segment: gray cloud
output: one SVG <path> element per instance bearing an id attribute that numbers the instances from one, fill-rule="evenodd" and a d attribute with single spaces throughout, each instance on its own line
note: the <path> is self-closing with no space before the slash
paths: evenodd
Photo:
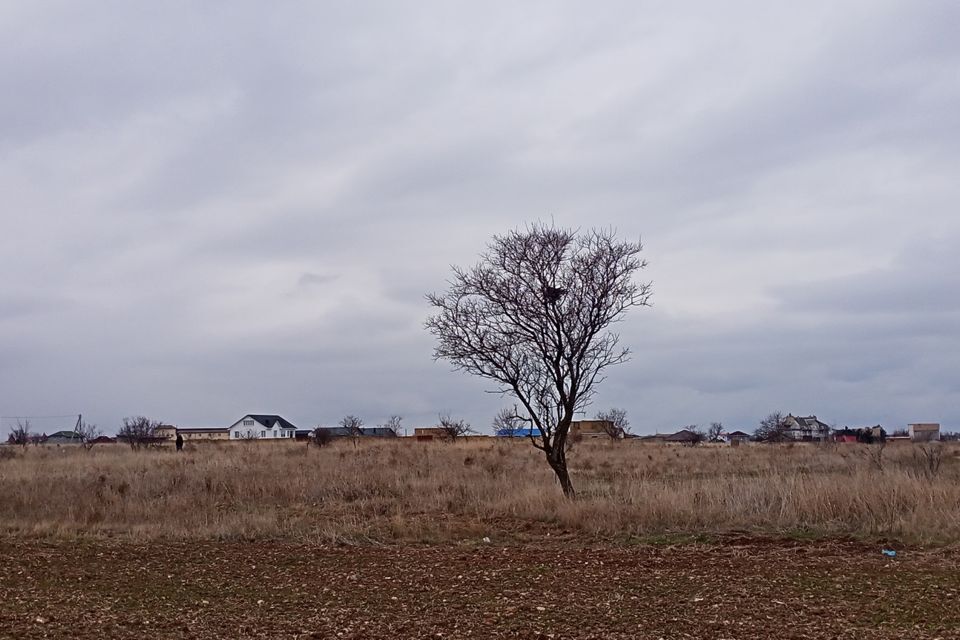
<path id="1" fill-rule="evenodd" d="M 372 424 L 396 412 L 421 425 L 448 409 L 484 427 L 502 402 L 483 385 L 432 361 L 423 293 L 444 287 L 450 264 L 470 264 L 491 235 L 539 218 L 573 226 L 610 226 L 645 241 L 657 306 L 635 313 L 620 329 L 636 356 L 607 379 L 596 404 L 626 406 L 641 432 L 718 419 L 747 429 L 771 409 L 816 413 L 831 423 L 899 423 L 934 418 L 958 429 L 957 257 L 960 86 L 954 81 L 960 50 L 950 28 L 960 16 L 952 3 L 887 1 L 776 6 L 755 1 L 689 6 L 618 2 L 587 10 L 579 3 L 364 5 L 289 4 L 266 11 L 257 3 L 143 8 L 121 2 L 95 9 L 62 2 L 39 2 L 0 9 L 0 140 L 0 257 L 0 415 L 47 414 L 76 410 L 112 429 L 123 415 L 142 412 L 185 424 L 226 424 L 247 411 L 276 411 L 305 426 L 357 412 Z"/>

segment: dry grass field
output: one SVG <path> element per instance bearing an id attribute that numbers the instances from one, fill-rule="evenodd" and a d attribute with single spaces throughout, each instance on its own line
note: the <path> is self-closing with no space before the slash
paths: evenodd
<path id="1" fill-rule="evenodd" d="M 565 500 L 545 464 L 527 443 L 477 438 L 454 443 L 401 441 L 338 442 L 321 449 L 294 442 L 193 445 L 180 454 L 168 449 L 136 451 L 116 445 L 85 450 L 68 447 L 0 449 L 0 638 L 391 638 L 524 638 L 533 639 L 638 638 L 960 638 L 960 550 L 960 459 L 957 448 L 886 447 L 826 446 L 675 447 L 634 443 L 580 443 L 573 452 L 573 475 L 581 497 Z M 895 559 L 879 553 L 887 545 L 899 551 Z"/>
<path id="2" fill-rule="evenodd" d="M 105 445 L 88 452 L 74 447 L 3 448 L 0 459 L 0 526 L 5 534 L 69 538 L 77 536 L 118 536 L 135 540 L 244 540 L 277 539 L 310 542 L 443 542 L 483 538 L 524 540 L 548 535 L 611 540 L 629 540 L 742 533 L 794 537 L 849 537 L 939 546 L 960 539 L 960 446 L 896 444 L 881 449 L 856 444 L 719 447 L 684 447 L 621 442 L 578 443 L 571 456 L 572 472 L 580 497 L 574 501 L 564 499 L 541 455 L 526 443 L 474 438 L 453 443 L 404 441 L 337 442 L 323 449 L 293 442 L 196 444 L 179 454 L 170 449 L 135 451 L 121 445 Z M 933 469 L 926 454 L 940 456 L 939 469 Z"/>

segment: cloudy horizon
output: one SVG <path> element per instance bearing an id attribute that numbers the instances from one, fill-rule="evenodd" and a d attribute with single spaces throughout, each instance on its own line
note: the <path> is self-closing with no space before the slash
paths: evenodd
<path id="1" fill-rule="evenodd" d="M 422 327 L 430 309 L 423 295 L 444 289 L 452 265 L 472 265 L 492 236 L 542 219 L 573 228 L 611 227 L 628 239 L 642 238 L 649 266 L 638 278 L 653 282 L 653 307 L 633 310 L 618 328 L 632 361 L 611 370 L 590 411 L 623 406 L 636 433 L 664 432 L 713 421 L 750 432 L 772 410 L 809 415 L 840 426 L 941 422 L 946 429 L 960 429 L 958 203 L 960 156 L 960 42 L 953 35 L 960 7 L 947 1 L 802 4 L 611 2 L 589 7 L 578 3 L 306 3 L 222 5 L 40 2 L 0 4 L 0 187 L 5 196 L 0 243 L 0 416 L 80 414 L 112 434 L 123 416 L 139 414 L 182 426 L 227 426 L 246 413 L 279 413 L 303 429 L 355 413 L 371 426 L 399 413 L 408 428 L 433 424 L 439 411 L 462 416 L 484 433 L 505 400 L 485 392 L 491 385 L 432 361 L 433 339 Z"/>

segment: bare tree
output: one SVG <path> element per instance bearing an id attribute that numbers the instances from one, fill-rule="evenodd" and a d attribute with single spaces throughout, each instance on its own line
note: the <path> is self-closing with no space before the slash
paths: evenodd
<path id="1" fill-rule="evenodd" d="M 711 422 L 711 423 L 707 431 L 707 436 L 708 442 L 715 442 L 720 440 L 723 432 L 724 428 L 721 422 Z"/>
<path id="2" fill-rule="evenodd" d="M 391 415 L 388 419 L 384 424 L 379 425 L 379 427 L 391 430 L 396 436 L 402 436 L 401 430 L 402 416 L 396 415 Z"/>
<path id="3" fill-rule="evenodd" d="M 629 421 L 627 417 L 627 413 L 624 409 L 616 408 L 608 409 L 610 410 L 599 412 L 595 418 L 603 423 L 603 429 L 610 438 L 614 440 L 620 440 L 624 438 L 628 432 L 629 426 Z"/>
<path id="4" fill-rule="evenodd" d="M 340 421 L 339 426 L 345 430 L 346 435 L 352 439 L 355 447 L 357 446 L 359 437 L 363 435 L 362 428 L 364 423 L 360 418 L 354 415 L 347 415 Z"/>
<path id="5" fill-rule="evenodd" d="M 690 439 L 687 440 L 683 443 L 691 447 L 700 444 L 706 440 L 707 436 L 706 432 L 696 424 L 686 425 L 683 430 L 688 431 L 691 435 Z"/>
<path id="6" fill-rule="evenodd" d="M 498 412 L 494 418 L 492 423 L 495 433 L 500 434 L 508 434 L 512 436 L 525 431 L 533 422 L 520 414 L 516 406 L 512 407 L 505 407 Z"/>
<path id="7" fill-rule="evenodd" d="M 781 411 L 774 411 L 763 419 L 754 434 L 756 439 L 763 442 L 781 442 L 786 439 L 786 431 L 787 427 L 786 418 Z"/>
<path id="8" fill-rule="evenodd" d="M 95 424 L 87 422 L 79 418 L 74 431 L 79 435 L 81 443 L 85 450 L 90 450 L 94 445 L 94 441 L 102 434 L 102 430 Z"/>
<path id="9" fill-rule="evenodd" d="M 24 447 L 31 442 L 30 426 L 31 427 L 29 420 L 22 420 L 18 419 L 14 427 L 12 427 L 11 432 L 8 438 L 8 443 Z"/>
<path id="10" fill-rule="evenodd" d="M 125 441 L 134 449 L 149 445 L 155 442 L 156 438 L 155 431 L 162 424 L 158 421 L 152 420 L 144 416 L 123 417 L 122 426 L 118 432 L 118 438 Z"/>
<path id="11" fill-rule="evenodd" d="M 463 419 L 458 419 L 454 418 L 448 413 L 439 414 L 439 422 L 437 427 L 441 429 L 446 437 L 453 440 L 459 437 L 467 435 L 474 432 L 470 424 Z"/>
<path id="12" fill-rule="evenodd" d="M 436 313 L 427 320 L 426 327 L 438 340 L 434 358 L 450 361 L 456 369 L 493 381 L 497 393 L 513 395 L 540 436 L 530 440 L 542 452 L 568 498 L 576 495 L 567 467 L 566 444 L 574 414 L 585 409 L 609 367 L 627 361 L 630 350 L 619 346 L 619 336 L 608 329 L 632 307 L 648 305 L 652 285 L 632 282 L 635 273 L 647 265 L 639 256 L 641 243 L 619 241 L 611 230 L 580 232 L 543 224 L 536 224 L 495 237 L 477 265 L 469 269 L 455 267 L 449 291 L 427 296 Z"/>

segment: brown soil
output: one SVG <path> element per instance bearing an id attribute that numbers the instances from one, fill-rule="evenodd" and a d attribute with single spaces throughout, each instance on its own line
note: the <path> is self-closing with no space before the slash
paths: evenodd
<path id="1" fill-rule="evenodd" d="M 502 546 L 484 543 L 440 546 L 330 547 L 281 542 L 136 544 L 128 542 L 0 541 L 0 638 L 276 638 L 664 638 L 960 638 L 960 555 L 954 551 L 901 551 L 897 559 L 884 558 L 877 546 L 851 542 L 797 542 L 739 539 L 703 544 L 615 546 L 549 542 Z"/>

